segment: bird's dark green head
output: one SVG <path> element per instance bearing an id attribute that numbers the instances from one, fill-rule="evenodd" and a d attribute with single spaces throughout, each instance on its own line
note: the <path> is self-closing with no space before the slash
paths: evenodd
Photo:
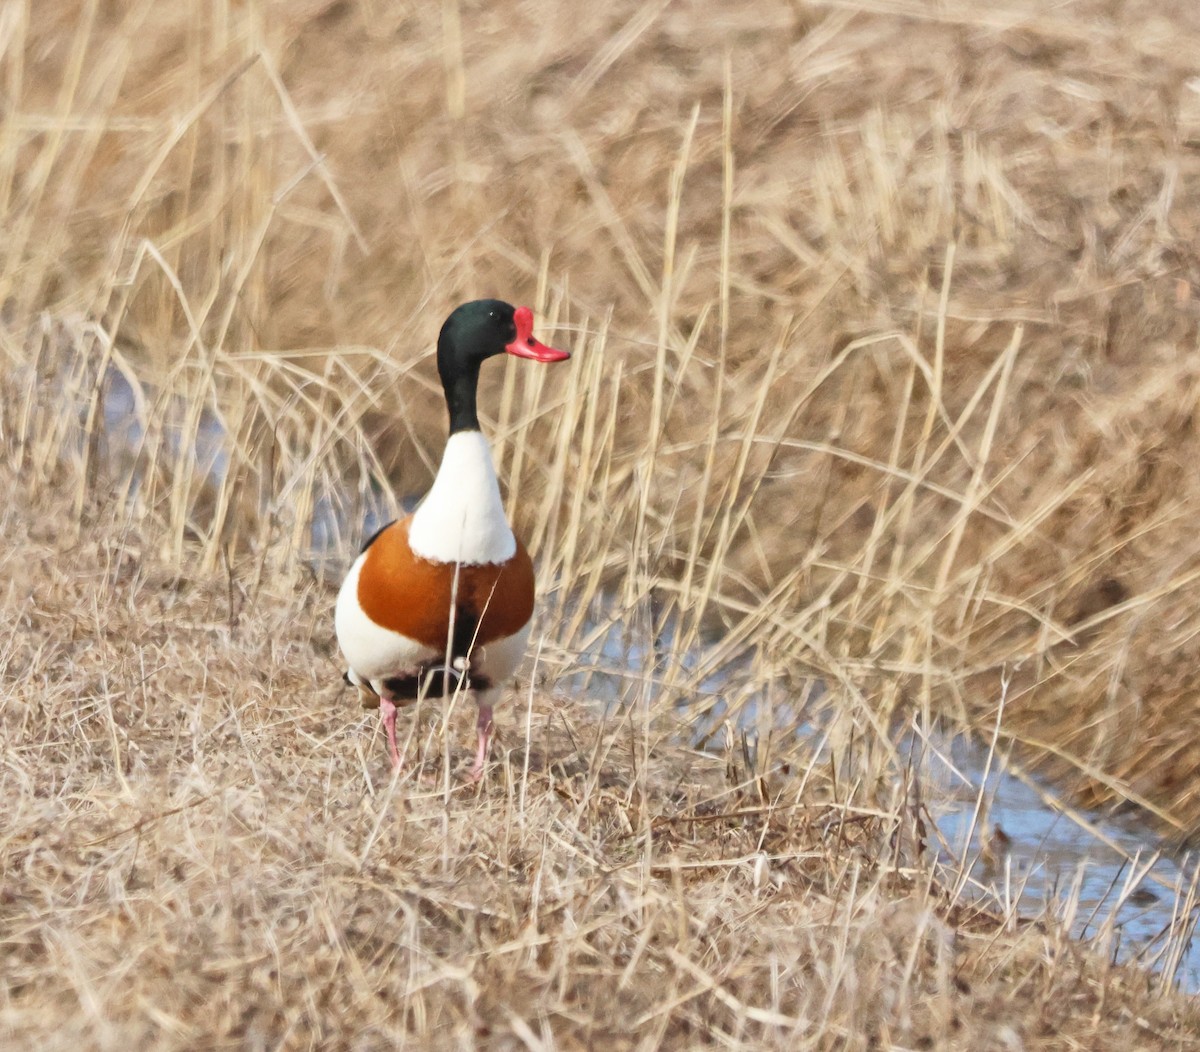
<path id="1" fill-rule="evenodd" d="M 481 299 L 462 304 L 453 311 L 442 326 L 437 345 L 437 363 L 450 414 L 450 432 L 478 429 L 475 400 L 480 365 L 488 358 L 503 352 L 541 362 L 556 362 L 569 358 L 569 354 L 541 343 L 532 336 L 533 316 L 529 307 L 515 308 L 502 300 Z"/>

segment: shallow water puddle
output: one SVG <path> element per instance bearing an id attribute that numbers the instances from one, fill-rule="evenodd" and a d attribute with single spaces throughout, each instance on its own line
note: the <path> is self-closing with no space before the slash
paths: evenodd
<path id="1" fill-rule="evenodd" d="M 1107 952 L 1120 961 L 1140 961 L 1192 992 L 1200 991 L 1200 949 L 1195 938 L 1198 867 L 1195 855 L 1174 856 L 1160 850 L 1155 836 L 1135 820 L 1067 810 L 1034 779 L 988 755 L 981 747 L 961 737 L 947 743 L 909 744 L 915 754 L 924 755 L 930 807 L 951 858 L 970 862 L 964 893 L 1002 908 L 1015 906 L 1019 916 L 1032 917 L 1048 906 L 1065 919 L 1075 936 L 1103 939 Z"/>

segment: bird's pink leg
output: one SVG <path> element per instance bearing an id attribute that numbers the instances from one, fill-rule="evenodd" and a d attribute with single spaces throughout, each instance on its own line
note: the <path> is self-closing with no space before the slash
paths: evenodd
<path id="1" fill-rule="evenodd" d="M 401 761 L 396 740 L 396 717 L 397 709 L 395 703 L 381 695 L 379 702 L 380 711 L 386 733 L 388 748 L 394 772 L 400 769 Z"/>
<path id="2" fill-rule="evenodd" d="M 476 756 L 469 777 L 469 783 L 476 783 L 481 779 L 494 728 L 492 706 L 488 704 L 480 704 L 477 719 L 477 734 L 478 740 Z"/>

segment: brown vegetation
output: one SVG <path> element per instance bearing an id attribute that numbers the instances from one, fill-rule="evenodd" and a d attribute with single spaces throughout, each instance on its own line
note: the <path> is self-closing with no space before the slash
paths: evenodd
<path id="1" fill-rule="evenodd" d="M 0 835 L 0 1031 L 5 1047 L 46 1049 L 349 1048 L 807 1048 L 1104 1049 L 1196 1047 L 1197 1009 L 1187 1000 L 1074 944 L 1057 920 L 1031 925 L 953 905 L 931 873 L 924 815 L 886 768 L 844 757 L 840 780 L 821 765 L 758 786 L 740 763 L 690 752 L 659 732 L 647 739 L 633 713 L 606 723 L 571 698 L 521 692 L 503 715 L 499 758 L 479 795 L 448 776 L 473 715 L 459 706 L 445 729 L 433 712 L 410 724 L 409 771 L 392 783 L 374 714 L 358 714 L 336 680 L 326 587 L 270 580 L 251 598 L 245 565 L 211 577 L 155 556 L 153 537 L 109 529 L 68 544 L 70 502 L 42 495 L 2 508 L 3 734 L 5 820 Z"/>
<path id="2" fill-rule="evenodd" d="M 8 488 L 30 506 L 5 512 L 4 791 L 17 816 L 6 841 L 0 915 L 9 976 L 0 1021 L 27 1042 L 58 1017 L 60 1043 L 389 1047 L 397 1041 L 587 1046 L 612 1003 L 628 1006 L 628 1047 L 724 1040 L 769 1047 L 910 1045 L 1143 1047 L 1187 1035 L 1179 1001 L 1154 1001 L 1052 931 L 979 935 L 928 887 L 927 857 L 885 857 L 897 825 L 916 820 L 889 742 L 895 727 L 939 719 L 990 729 L 1004 697 L 1001 736 L 1086 801 L 1138 805 L 1180 840 L 1200 829 L 1197 578 L 1200 152 L 1200 14 L 1186 2 L 950 3 L 383 4 L 366 1 L 189 5 L 93 2 L 0 5 L 0 175 L 6 234 L 0 249 L 0 441 Z M 531 692 L 500 718 L 514 748 L 530 696 L 531 765 L 511 758 L 482 798 L 447 797 L 452 735 L 418 740 L 444 790 L 378 784 L 383 760 L 338 684 L 329 631 L 330 592 L 369 505 L 422 490 L 440 448 L 443 412 L 428 351 L 451 305 L 481 293 L 532 303 L 545 333 L 577 353 L 570 371 L 491 370 L 480 397 L 516 517 L 538 560 L 542 595 Z M 812 776 L 769 788 L 800 805 L 768 820 L 651 826 L 700 803 L 729 807 L 720 768 L 679 748 L 679 701 L 693 715 L 754 702 L 829 728 L 819 764 L 804 743 L 772 742 L 772 761 Z M 625 720 L 611 726 L 554 684 L 593 661 L 608 618 L 637 638 Z M 131 411 L 102 425 L 118 374 L 131 392 Z M 703 694 L 708 672 L 740 661 L 720 699 Z M 220 472 L 205 470 L 206 445 L 221 445 Z"/>

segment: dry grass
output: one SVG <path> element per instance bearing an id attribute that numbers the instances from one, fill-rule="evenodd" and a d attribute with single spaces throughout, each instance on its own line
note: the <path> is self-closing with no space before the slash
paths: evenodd
<path id="1" fill-rule="evenodd" d="M 160 559 L 141 534 L 103 532 L 66 545 L 67 502 L 40 497 L 5 508 L 3 698 L 2 983 L 0 1030 L 8 1047 L 109 1048 L 951 1048 L 1195 1048 L 1196 1008 L 1135 972 L 1110 967 L 1066 938 L 1059 922 L 1030 925 L 952 905 L 931 876 L 923 812 L 884 765 L 845 756 L 839 771 L 812 766 L 758 787 L 739 765 L 685 750 L 659 734 L 647 742 L 629 716 L 604 724 L 569 696 L 523 693 L 505 715 L 502 754 L 483 792 L 443 789 L 442 740 L 466 763 L 470 715 L 460 712 L 445 737 L 419 729 L 408 774 L 392 784 L 373 715 L 356 716 L 337 685 L 325 587 L 266 584 L 253 600 L 245 592 L 250 566 L 209 577 Z"/>
<path id="2" fill-rule="evenodd" d="M 897 3 L 409 6 L 360 2 L 196 5 L 0 4 L 0 71 L 8 115 L 0 135 L 3 479 L 23 505 L 5 509 L 4 792 L 15 814 L 3 861 L 7 990 L 0 1020 L 25 1042 L 109 1045 L 601 1045 L 618 1020 L 630 1048 L 729 1042 L 772 1047 L 1140 1047 L 1189 1040 L 1190 1008 L 1084 953 L 1051 927 L 1002 931 L 931 892 L 915 784 L 894 758 L 894 729 L 942 720 L 990 729 L 1005 698 L 1001 735 L 1086 801 L 1137 805 L 1180 840 L 1200 823 L 1194 671 L 1197 640 L 1196 437 L 1200 98 L 1189 62 L 1200 44 L 1200 18 L 1187 3 Z M 331 589 L 365 517 L 424 487 L 437 457 L 443 412 L 427 350 L 452 303 L 485 292 L 535 304 L 543 330 L 578 353 L 570 370 L 494 369 L 481 398 L 517 520 L 538 556 L 543 598 L 529 688 L 502 717 L 512 756 L 479 800 L 450 792 L 460 733 L 415 724 L 411 748 L 435 784 L 382 783 L 381 752 L 338 688 L 329 624 Z M 665 822 L 665 818 L 748 806 L 722 764 L 682 748 L 691 721 L 712 716 L 823 727 L 822 747 L 763 734 L 771 818 Z M 613 642 L 629 678 L 619 715 L 603 723 L 584 670 Z M 132 393 L 129 439 L 101 426 L 118 374 Z"/>

